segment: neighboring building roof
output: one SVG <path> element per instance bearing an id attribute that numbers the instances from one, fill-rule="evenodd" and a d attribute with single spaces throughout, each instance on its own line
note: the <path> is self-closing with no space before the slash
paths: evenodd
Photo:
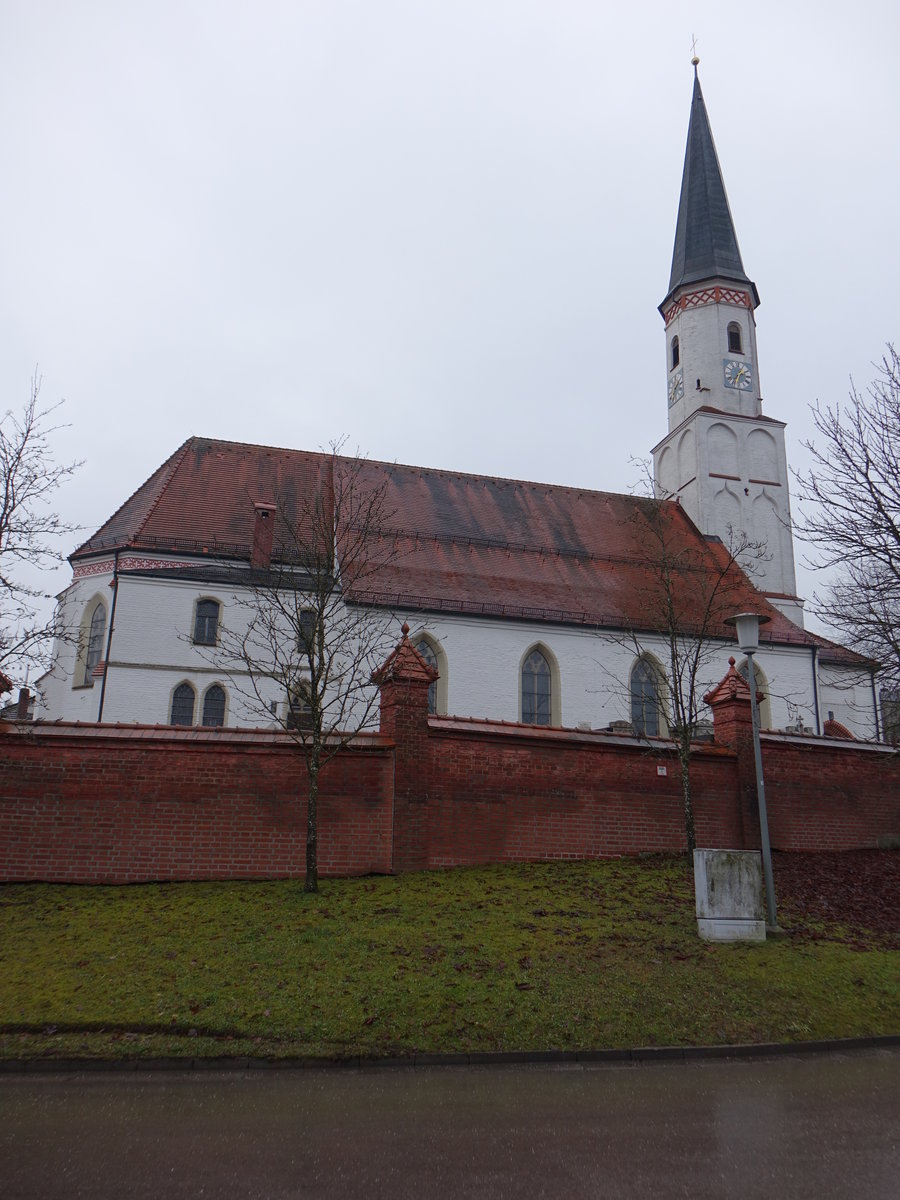
<path id="1" fill-rule="evenodd" d="M 669 286 L 669 297 L 679 286 L 717 277 L 746 283 L 753 289 L 754 299 L 758 303 L 756 289 L 745 273 L 699 80 L 695 69 L 693 93 Z"/>
<path id="2" fill-rule="evenodd" d="M 728 558 L 722 544 L 701 534 L 677 503 L 567 487 L 376 462 L 192 437 L 73 555 L 73 562 L 127 548 L 183 558 L 186 577 L 196 577 L 198 556 L 249 564 L 257 503 L 276 504 L 275 554 L 286 542 L 287 523 L 300 522 L 318 498 L 329 504 L 334 475 L 357 471 L 361 491 L 380 495 L 377 528 L 368 535 L 374 570 L 347 598 L 409 611 L 447 612 L 620 629 L 653 629 L 653 594 L 659 579 L 652 563 L 662 538 L 668 554 L 690 559 L 692 566 L 678 586 L 688 593 L 721 571 Z M 727 592 L 734 611 L 751 608 L 771 616 L 764 635 L 767 641 L 824 645 L 773 608 L 742 573 L 733 571 Z M 236 582 L 232 569 L 223 571 L 210 562 L 208 570 L 222 581 Z M 681 612 L 691 612 L 690 594 L 681 596 Z M 729 640 L 733 632 L 723 625 L 720 635 Z"/>

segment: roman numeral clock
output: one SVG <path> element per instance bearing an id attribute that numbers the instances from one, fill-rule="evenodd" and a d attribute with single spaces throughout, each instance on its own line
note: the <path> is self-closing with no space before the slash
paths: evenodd
<path id="1" fill-rule="evenodd" d="M 723 363 L 724 377 L 724 385 L 729 388 L 740 390 L 749 390 L 752 386 L 752 374 L 750 365 L 734 359 L 724 359 Z"/>

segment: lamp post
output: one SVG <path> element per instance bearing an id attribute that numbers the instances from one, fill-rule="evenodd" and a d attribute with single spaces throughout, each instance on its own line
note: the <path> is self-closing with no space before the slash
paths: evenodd
<path id="1" fill-rule="evenodd" d="M 759 647 L 759 625 L 770 620 L 768 616 L 751 613 L 741 613 L 725 620 L 725 624 L 734 625 L 739 649 L 746 655 L 748 667 L 748 683 L 750 691 L 753 740 L 763 868 L 766 894 L 767 926 L 774 929 L 777 924 L 776 906 L 761 753 L 759 712 L 755 677 L 754 656 Z"/>

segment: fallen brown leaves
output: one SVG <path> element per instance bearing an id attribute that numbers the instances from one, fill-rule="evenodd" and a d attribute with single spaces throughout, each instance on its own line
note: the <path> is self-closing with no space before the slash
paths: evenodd
<path id="1" fill-rule="evenodd" d="M 791 933 L 816 939 L 822 935 L 816 928 L 817 923 L 837 924 L 845 930 L 854 944 L 862 950 L 873 944 L 892 949 L 900 949 L 900 855 L 897 851 L 860 850 L 829 853 L 773 853 L 774 879 L 779 906 L 790 920 Z"/>

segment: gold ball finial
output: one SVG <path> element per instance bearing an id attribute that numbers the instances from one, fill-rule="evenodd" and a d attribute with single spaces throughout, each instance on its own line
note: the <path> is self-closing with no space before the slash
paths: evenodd
<path id="1" fill-rule="evenodd" d="M 700 60 L 698 56 L 694 55 L 691 60 L 692 65 L 696 68 L 699 64 Z"/>

